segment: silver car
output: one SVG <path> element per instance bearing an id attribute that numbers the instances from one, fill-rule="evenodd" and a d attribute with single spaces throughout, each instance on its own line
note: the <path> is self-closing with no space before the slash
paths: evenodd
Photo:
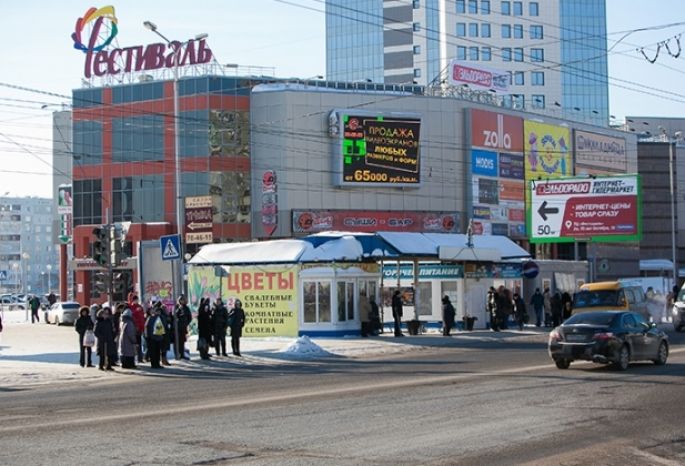
<path id="1" fill-rule="evenodd" d="M 73 302 L 58 302 L 52 305 L 45 313 L 45 323 L 53 323 L 57 325 L 64 324 L 69 324 L 73 325 L 79 316 L 80 303 L 71 301 Z"/>

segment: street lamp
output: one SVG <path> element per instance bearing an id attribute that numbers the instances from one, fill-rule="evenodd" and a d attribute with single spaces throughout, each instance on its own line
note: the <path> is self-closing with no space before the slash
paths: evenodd
<path id="1" fill-rule="evenodd" d="M 658 126 L 662 133 L 667 138 L 669 145 L 669 184 L 670 196 L 671 218 L 671 239 L 673 274 L 673 286 L 678 286 L 678 280 L 677 247 L 676 236 L 677 232 L 676 228 L 675 211 L 674 176 L 674 163 L 673 146 L 682 138 L 682 131 L 676 131 L 672 137 L 667 134 L 666 129 L 661 126 Z"/>
<path id="2" fill-rule="evenodd" d="M 30 256 L 27 252 L 23 252 L 21 256 L 23 260 L 22 263 L 22 291 L 25 295 L 29 288 L 28 284 L 29 278 L 28 265 L 27 263 L 30 258 Z"/>
<path id="3" fill-rule="evenodd" d="M 51 274 L 52 266 L 51 264 L 47 264 L 46 267 L 48 279 L 48 294 L 52 293 L 51 292 Z"/>

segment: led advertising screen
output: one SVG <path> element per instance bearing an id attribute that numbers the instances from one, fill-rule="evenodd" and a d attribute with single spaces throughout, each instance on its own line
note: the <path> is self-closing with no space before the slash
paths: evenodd
<path id="1" fill-rule="evenodd" d="M 341 140 L 341 185 L 376 186 L 412 186 L 417 187 L 420 183 L 420 131 L 421 121 L 419 115 L 368 113 L 342 110 L 337 112 L 339 119 Z"/>

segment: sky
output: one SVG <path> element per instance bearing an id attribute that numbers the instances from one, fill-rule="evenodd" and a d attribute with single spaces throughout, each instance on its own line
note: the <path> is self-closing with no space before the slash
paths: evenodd
<path id="1" fill-rule="evenodd" d="M 85 55 L 73 48 L 71 37 L 77 19 L 89 8 L 114 4 L 119 22 L 118 44 L 122 47 L 158 42 L 158 38 L 142 26 L 145 20 L 153 21 L 165 36 L 184 40 L 200 33 L 210 34 L 207 41 L 219 63 L 263 67 L 264 74 L 286 77 L 308 78 L 325 74 L 325 22 L 323 0 L 206 0 L 202 2 L 183 2 L 176 0 L 119 1 L 103 3 L 75 0 L 60 2 L 0 0 L 3 15 L 0 19 L 0 126 L 0 196 L 20 197 L 27 196 L 50 197 L 52 192 L 52 113 L 70 103 L 71 90 L 80 87 Z M 607 19 L 610 89 L 610 113 L 622 121 L 626 115 L 663 116 L 681 116 L 685 97 L 685 54 L 673 59 L 663 45 L 654 65 L 642 56 L 641 49 L 653 60 L 659 43 L 667 41 L 672 54 L 678 51 L 677 36 L 685 31 L 685 15 L 682 11 L 683 0 L 661 0 L 654 2 L 639 0 L 607 0 Z"/>

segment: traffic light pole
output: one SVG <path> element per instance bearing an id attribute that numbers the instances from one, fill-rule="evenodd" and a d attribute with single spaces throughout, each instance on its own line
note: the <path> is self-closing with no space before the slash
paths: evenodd
<path id="1" fill-rule="evenodd" d="M 111 260 L 108 260 L 107 265 L 108 301 L 111 313 L 112 314 L 115 312 L 114 308 L 113 295 L 114 291 L 113 274 L 113 265 Z M 115 225 L 109 224 L 106 226 L 107 230 L 107 235 L 108 239 L 112 237 L 114 226 Z M 108 259 L 111 258 L 112 251 L 111 248 L 111 241 L 108 240 L 107 254 Z"/>

